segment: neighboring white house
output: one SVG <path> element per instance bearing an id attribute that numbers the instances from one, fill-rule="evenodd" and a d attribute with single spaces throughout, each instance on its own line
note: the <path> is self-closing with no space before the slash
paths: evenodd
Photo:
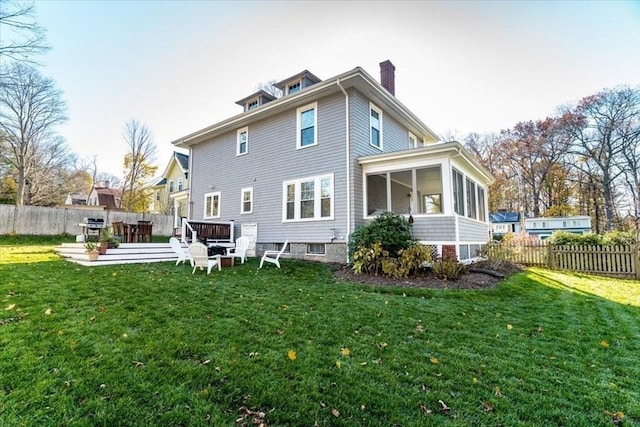
<path id="1" fill-rule="evenodd" d="M 496 213 L 491 213 L 489 216 L 491 224 L 491 232 L 494 237 L 502 236 L 508 233 L 521 233 L 521 220 L 520 213 L 516 212 L 505 212 L 501 211 Z"/>
<path id="2" fill-rule="evenodd" d="M 547 217 L 529 218 L 525 219 L 525 229 L 527 234 L 545 239 L 551 236 L 554 231 L 563 231 L 578 234 L 585 234 L 591 232 L 591 218 L 588 216 L 574 216 L 572 217 Z"/>

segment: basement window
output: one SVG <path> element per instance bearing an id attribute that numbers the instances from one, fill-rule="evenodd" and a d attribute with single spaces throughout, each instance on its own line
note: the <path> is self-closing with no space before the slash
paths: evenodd
<path id="1" fill-rule="evenodd" d="M 307 244 L 306 253 L 309 255 L 325 255 L 326 253 L 326 245 L 323 243 L 309 243 Z"/>

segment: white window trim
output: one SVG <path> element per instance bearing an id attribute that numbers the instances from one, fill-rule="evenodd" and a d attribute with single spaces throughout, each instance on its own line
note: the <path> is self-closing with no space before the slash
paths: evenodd
<path id="1" fill-rule="evenodd" d="M 237 143 L 236 156 L 240 156 L 248 154 L 249 136 L 248 131 L 248 127 L 244 127 L 242 128 L 237 130 Z M 243 153 L 240 152 L 241 143 L 240 138 L 241 134 L 246 132 L 246 151 Z"/>
<path id="2" fill-rule="evenodd" d="M 253 187 L 249 187 L 245 188 L 241 188 L 241 207 L 240 214 L 249 214 L 253 213 Z M 250 200 L 249 198 L 250 206 L 250 210 L 248 211 L 244 211 L 244 196 L 247 191 L 250 195 Z"/>
<path id="3" fill-rule="evenodd" d="M 168 188 L 168 192 L 171 193 L 175 191 L 175 189 L 174 180 L 169 180 L 167 188 Z"/>
<path id="4" fill-rule="evenodd" d="M 204 213 L 203 218 L 205 219 L 220 218 L 221 210 L 221 193 L 222 192 L 219 191 L 215 192 L 205 193 L 204 198 Z M 207 197 L 212 197 L 213 198 L 217 196 L 218 200 L 218 210 L 217 215 L 209 215 L 209 212 L 207 212 Z"/>
<path id="5" fill-rule="evenodd" d="M 319 103 L 315 102 L 298 108 L 296 111 L 296 149 L 302 149 L 312 147 L 318 145 L 318 139 L 317 135 L 318 131 L 318 104 Z M 301 114 L 306 111 L 311 110 L 312 108 L 314 111 L 314 143 L 309 145 L 302 146 L 301 135 Z"/>
<path id="6" fill-rule="evenodd" d="M 283 182 L 282 222 L 298 222 L 321 221 L 334 220 L 335 197 L 334 180 L 334 173 L 329 174 L 304 178 L 286 181 Z M 314 181 L 314 218 L 301 218 L 300 208 L 301 196 L 301 182 Z M 321 217 L 321 185 L 322 179 L 330 179 L 331 202 L 330 207 L 330 216 L 326 217 Z M 287 187 L 291 184 L 295 184 L 294 205 L 294 219 L 287 219 Z"/>
<path id="7" fill-rule="evenodd" d="M 467 217 L 466 213 L 467 213 L 466 188 L 466 175 L 461 171 L 456 168 L 452 168 L 451 175 L 451 188 L 452 202 L 451 206 L 452 208 L 452 212 L 456 215 L 463 217 Z M 462 181 L 461 183 L 462 187 L 460 190 L 462 194 L 462 201 L 461 205 L 462 211 L 461 213 L 456 212 L 455 209 L 456 198 L 454 189 L 455 183 L 456 185 L 453 175 L 454 171 L 455 172 L 462 176 Z"/>
<path id="8" fill-rule="evenodd" d="M 418 139 L 412 132 L 408 132 L 408 136 L 410 148 L 418 148 Z"/>
<path id="9" fill-rule="evenodd" d="M 380 150 L 380 151 L 384 151 L 383 148 L 383 111 L 374 104 L 370 102 L 369 107 L 370 107 L 369 114 L 370 123 L 369 126 L 369 140 L 370 146 Z M 371 110 L 376 111 L 379 116 L 379 139 L 380 145 L 378 146 L 373 144 L 371 128 L 372 128 L 371 117 Z"/>

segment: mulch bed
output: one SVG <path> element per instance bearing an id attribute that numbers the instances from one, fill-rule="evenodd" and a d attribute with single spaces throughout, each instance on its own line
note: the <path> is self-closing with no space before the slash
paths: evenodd
<path id="1" fill-rule="evenodd" d="M 504 264 L 497 269 L 485 263 L 478 263 L 468 268 L 471 270 L 461 275 L 459 279 L 454 281 L 442 279 L 429 272 L 422 273 L 413 277 L 396 279 L 388 277 L 382 275 L 376 276 L 361 274 L 356 274 L 347 266 L 335 271 L 334 274 L 338 279 L 348 282 L 365 284 L 371 286 L 391 286 L 415 288 L 444 289 L 473 289 L 480 290 L 493 288 L 506 277 L 523 269 L 515 264 Z M 495 277 L 500 275 L 504 277 Z M 483 270 L 484 272 L 476 271 Z"/>

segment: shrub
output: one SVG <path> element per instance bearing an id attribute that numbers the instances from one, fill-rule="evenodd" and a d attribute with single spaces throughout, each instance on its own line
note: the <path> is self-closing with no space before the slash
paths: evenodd
<path id="1" fill-rule="evenodd" d="M 515 247 L 507 243 L 503 244 L 494 241 L 487 244 L 485 246 L 480 252 L 480 256 L 485 257 L 487 261 L 486 262 L 487 267 L 493 270 L 498 270 L 508 263 L 514 258 Z"/>
<path id="2" fill-rule="evenodd" d="M 462 264 L 458 263 L 456 259 L 439 259 L 432 265 L 433 272 L 436 276 L 442 279 L 449 280 L 457 280 L 462 274 L 466 272 L 466 267 Z"/>
<path id="3" fill-rule="evenodd" d="M 635 232 L 627 231 L 628 232 L 615 231 L 604 234 L 602 237 L 602 245 L 621 246 L 632 245 L 636 244 L 636 236 Z"/>
<path id="4" fill-rule="evenodd" d="M 600 235 L 592 233 L 589 233 L 581 235 L 562 231 L 555 231 L 549 239 L 549 243 L 555 246 L 568 245 L 605 245 L 609 246 L 620 245 L 632 245 L 636 243 L 635 233 L 631 232 L 626 232 L 614 231 Z"/>
<path id="5" fill-rule="evenodd" d="M 389 255 L 388 251 L 384 250 L 379 242 L 376 242 L 370 246 L 362 246 L 353 252 L 351 260 L 353 270 L 358 274 L 364 274 L 362 273 L 378 275 L 382 268 L 383 262 Z"/>
<path id="6" fill-rule="evenodd" d="M 406 249 L 401 250 L 398 258 L 387 258 L 382 260 L 382 271 L 384 275 L 396 278 L 413 276 L 420 270 L 425 263 L 432 263 L 432 249 L 426 245 L 416 244 Z"/>
<path id="7" fill-rule="evenodd" d="M 376 243 L 380 243 L 383 250 L 387 251 L 392 257 L 396 257 L 402 249 L 406 249 L 414 244 L 416 240 L 412 237 L 411 228 L 411 224 L 401 215 L 390 212 L 385 212 L 374 219 L 369 223 L 359 227 L 351 234 L 349 245 L 349 258 L 353 260 L 355 252 L 363 247 L 371 247 Z"/>

